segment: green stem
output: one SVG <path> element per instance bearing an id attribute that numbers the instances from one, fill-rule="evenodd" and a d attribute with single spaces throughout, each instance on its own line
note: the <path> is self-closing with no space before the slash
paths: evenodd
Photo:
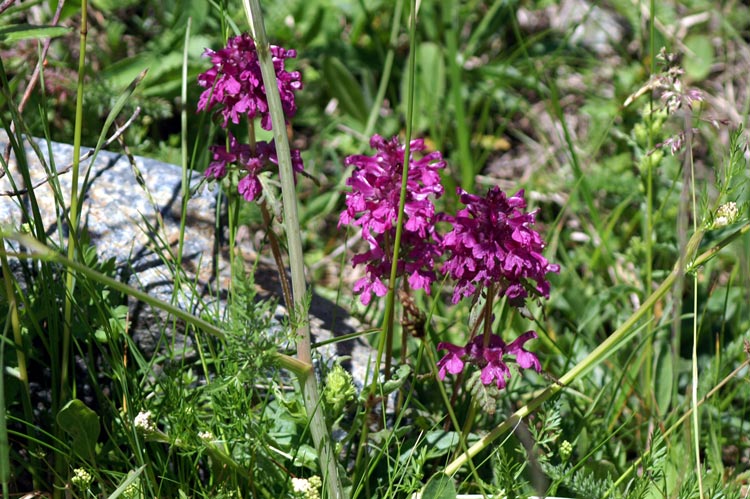
<path id="1" fill-rule="evenodd" d="M 188 47 L 190 39 L 190 34 L 192 22 L 192 18 L 189 17 L 187 21 L 184 43 L 182 70 L 181 95 L 181 108 L 180 112 L 181 124 L 181 155 L 182 177 L 182 208 L 180 222 L 179 238 L 177 256 L 177 268 L 182 268 L 182 263 L 187 212 L 187 206 L 190 195 L 190 184 L 192 169 L 188 170 L 188 132 L 187 101 L 188 59 Z M 181 273 L 176 273 L 177 277 Z M 179 285 L 174 288 L 178 289 Z"/>
<path id="2" fill-rule="evenodd" d="M 26 348 L 24 347 L 23 342 L 20 320 L 18 312 L 18 305 L 13 283 L 13 274 L 9 266 L 8 259 L 4 252 L 5 242 L 3 238 L 2 243 L 2 249 L 3 253 L 0 256 L 0 262 L 4 278 L 5 290 L 5 298 L 8 304 L 8 317 L 13 334 L 16 350 L 16 354 L 19 379 L 24 388 L 22 400 L 25 416 L 28 421 L 33 421 L 33 414 L 30 393 L 30 389 L 27 366 Z"/>
<path id="3" fill-rule="evenodd" d="M 649 158 L 646 162 L 646 204 L 645 225 L 643 229 L 643 239 L 645 246 L 645 295 L 652 289 L 653 281 L 653 227 L 654 223 L 653 204 L 653 176 L 654 164 Z M 655 0 L 650 0 L 650 22 L 649 26 L 650 58 L 650 76 L 652 79 L 656 71 L 655 34 Z M 653 382 L 653 359 L 654 353 L 652 341 L 646 341 L 644 347 L 644 368 L 643 372 L 644 386 L 651 387 Z M 653 126 L 648 125 L 648 151 L 652 149 L 654 144 L 653 133 Z M 649 119 L 652 123 L 654 119 L 654 104 L 653 93 L 650 94 Z M 653 327 L 649 321 L 647 333 L 650 337 L 653 333 Z M 650 404 L 654 400 L 649 400 Z"/>
<path id="4" fill-rule="evenodd" d="M 76 259 L 77 239 L 79 224 L 79 199 L 78 186 L 80 162 L 80 156 L 83 116 L 83 106 L 87 28 L 87 0 L 81 0 L 81 21 L 79 51 L 78 76 L 73 146 L 73 157 L 70 200 L 70 211 L 68 245 L 68 259 L 72 260 Z M 57 402 L 60 406 L 67 395 L 68 372 L 72 314 L 72 298 L 75 285 L 75 276 L 73 272 L 68 272 L 66 276 L 66 294 L 64 308 L 63 339 L 61 362 L 60 389 L 60 398 Z"/>
<path id="5" fill-rule="evenodd" d="M 692 357 L 692 397 L 693 418 L 692 425 L 697 477 L 700 499 L 704 499 L 704 488 L 701 470 L 700 441 L 700 429 L 698 395 L 698 357 L 697 348 L 699 336 L 698 321 L 698 276 L 696 271 L 693 276 L 693 314 L 692 318 L 693 334 Z M 692 123 L 691 116 L 687 113 L 685 122 L 687 133 L 687 150 L 686 163 L 689 163 L 690 169 L 690 184 L 692 199 L 693 230 L 697 232 L 697 226 L 698 220 L 695 181 L 695 168 L 692 151 Z"/>
<path id="6" fill-rule="evenodd" d="M 398 261 L 404 220 L 404 210 L 411 152 L 410 146 L 412 131 L 416 61 L 416 18 L 417 14 L 416 1 L 412 0 L 411 5 L 411 23 L 409 27 L 410 47 L 407 76 L 407 93 L 406 132 L 398 216 L 396 226 L 396 232 L 393 245 L 392 262 L 382 330 L 379 338 L 374 371 L 375 380 L 370 384 L 369 399 L 374 400 L 377 387 L 377 379 L 384 354 L 385 359 L 384 377 L 387 381 L 390 377 L 392 350 L 395 298 L 395 284 L 397 276 Z M 355 461 L 355 470 L 360 469 L 360 461 L 363 455 L 369 430 L 367 425 L 364 425 L 360 439 L 360 443 Z M 366 408 L 365 420 L 367 420 L 372 406 Z M 383 399 L 383 408 L 387 403 L 387 399 Z"/>
<path id="7" fill-rule="evenodd" d="M 446 47 L 452 98 L 455 116 L 455 124 L 454 128 L 458 147 L 458 152 L 461 187 L 466 191 L 473 191 L 475 179 L 475 168 L 472 157 L 470 143 L 470 132 L 467 122 L 462 91 L 465 87 L 462 83 L 462 73 L 463 69 L 459 62 L 458 49 L 458 40 L 460 31 L 458 9 L 458 2 L 454 1 L 451 4 L 452 28 L 446 33 Z"/>
<path id="8" fill-rule="evenodd" d="M 382 70 L 382 74 L 379 82 L 377 94 L 375 98 L 365 127 L 364 136 L 369 137 L 372 135 L 377 119 L 380 114 L 382 105 L 391 75 L 395 54 L 395 49 L 398 39 L 398 35 L 403 6 L 403 0 L 396 0 L 393 16 L 392 18 L 393 22 L 389 39 L 389 48 L 386 55 Z"/>
<path id="9" fill-rule="evenodd" d="M 5 394 L 5 376 L 0 381 L 0 482 L 2 485 L 3 497 L 10 497 L 9 493 L 10 467 L 10 447 L 7 429 Z M 13 315 L 17 316 L 17 312 L 14 312 L 15 305 L 11 304 L 11 314 L 6 320 L 3 330 L 2 338 L 0 338 L 0 371 L 5 372 L 5 366 L 4 357 L 6 338 L 9 326 L 11 325 Z M 7 259 L 3 256 L 3 272 L 6 272 Z M 18 355 L 20 359 L 22 352 L 20 349 Z M 7 282 L 9 275 L 5 274 Z M 29 394 L 28 387 L 25 392 Z M 28 417 L 27 413 L 27 421 L 31 421 Z M 34 485 L 37 485 L 35 481 Z"/>
<path id="10" fill-rule="evenodd" d="M 80 214 L 78 188 L 81 142 L 83 119 L 83 99 L 86 56 L 87 24 L 87 0 L 81 0 L 81 18 L 78 73 L 74 134 L 73 143 L 73 161 L 71 177 L 71 187 L 69 213 L 68 259 L 72 261 L 76 258 L 76 253 Z M 68 269 L 65 285 L 66 290 L 64 304 L 63 339 L 60 363 L 60 380 L 59 399 L 53 402 L 53 412 L 57 411 L 65 401 L 68 396 L 68 376 L 72 320 L 72 304 L 75 285 L 75 274 Z M 65 469 L 67 462 L 63 454 L 57 454 L 55 461 L 56 478 L 53 497 L 58 498 L 62 497 L 66 474 Z"/>
<path id="11" fill-rule="evenodd" d="M 408 63 L 407 88 L 407 110 L 405 118 L 406 124 L 404 153 L 398 215 L 397 220 L 388 290 L 381 343 L 378 349 L 378 357 L 376 367 L 376 375 L 379 371 L 379 363 L 382 357 L 382 337 L 385 342 L 385 380 L 390 379 L 390 373 L 393 343 L 393 334 L 395 314 L 395 290 L 397 277 L 398 263 L 405 215 L 404 210 L 406 200 L 408 177 L 411 153 L 411 139 L 413 131 L 413 119 L 416 64 L 416 27 L 417 9 L 416 0 L 412 0 L 409 30 L 410 48 Z"/>
<path id="12" fill-rule="evenodd" d="M 288 304 L 289 310 L 294 313 L 295 320 L 291 324 L 294 333 L 299 339 L 297 343 L 297 359 L 307 365 L 312 365 L 309 320 L 298 320 L 305 315 L 304 305 L 306 293 L 303 256 L 294 177 L 285 122 L 269 45 L 265 31 L 259 0 L 243 0 L 243 6 L 254 37 L 273 126 L 273 132 L 278 160 L 284 212 L 284 222 L 287 239 L 291 273 L 293 302 Z M 301 379 L 303 396 L 313 439 L 318 455 L 328 499 L 344 499 L 344 489 L 338 474 L 338 465 L 331 438 L 321 406 L 316 377 L 312 374 Z"/>
<path id="13" fill-rule="evenodd" d="M 649 448 L 643 455 L 638 457 L 631 465 L 615 482 L 612 486 L 602 498 L 605 499 L 611 495 L 621 484 L 629 478 L 632 473 L 638 469 L 646 455 L 653 450 Z M 745 360 L 733 371 L 699 401 L 695 407 L 700 407 L 732 379 L 736 376 L 750 364 L 750 360 Z M 663 437 L 667 437 L 683 424 L 695 411 L 691 406 L 680 418 L 663 433 Z"/>

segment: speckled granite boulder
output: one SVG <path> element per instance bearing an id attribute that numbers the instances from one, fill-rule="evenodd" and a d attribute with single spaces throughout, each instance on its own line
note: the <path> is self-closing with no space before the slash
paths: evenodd
<path id="1" fill-rule="evenodd" d="M 182 171 L 180 167 L 141 157 L 135 157 L 133 165 L 125 154 L 101 151 L 92 166 L 88 160 L 81 164 L 79 186 L 85 186 L 81 221 L 101 259 L 114 258 L 122 279 L 160 299 L 170 301 L 175 290 L 171 271 L 160 255 L 172 253 L 170 258 L 176 259 L 182 210 Z M 223 309 L 224 304 L 219 297 L 225 296 L 230 277 L 228 255 L 224 248 L 223 230 L 216 231 L 217 207 L 215 194 L 204 188 L 196 188 L 199 178 L 192 180 L 192 193 L 187 204 L 186 225 L 182 255 L 182 267 L 188 280 L 197 283 L 200 297 L 191 292 L 192 285 L 186 285 L 176 293 L 177 305 L 198 315 L 208 307 Z M 312 330 L 317 342 L 337 336 L 363 329 L 342 307 L 315 295 L 310 310 Z M 159 348 L 167 318 L 140 303 L 131 302 L 131 333 L 143 352 L 150 356 Z M 373 353 L 365 341 L 353 340 L 322 348 L 320 354 L 326 363 L 340 356 L 352 357 L 343 364 L 349 368 L 361 386 Z M 53 237 L 61 232 L 67 238 L 67 226 L 58 231 L 55 201 L 49 182 L 34 189 L 47 231 Z M 0 224 L 17 229 L 24 222 L 20 203 L 29 201 L 25 197 L 2 195 L 0 199 Z M 66 144 L 37 142 L 46 164 L 50 165 L 48 150 L 52 152 L 52 171 L 61 171 L 73 161 L 73 147 Z M 261 297 L 276 297 L 283 304 L 274 270 L 261 265 L 255 279 Z M 27 158 L 33 184 L 48 177 L 43 164 L 27 143 Z M 0 179 L 0 192 L 13 191 L 11 175 L 18 188 L 22 181 L 15 159 L 11 157 L 9 174 Z M 167 329 L 170 338 L 190 350 L 191 341 L 182 334 L 182 327 L 178 324 L 177 329 Z M 63 193 L 70 193 L 71 172 L 57 175 Z M 5 149 L 8 137 L 0 134 L 0 146 Z M 285 310 L 280 305 L 276 315 L 283 315 Z M 252 248 L 245 248 L 245 255 L 252 255 Z"/>

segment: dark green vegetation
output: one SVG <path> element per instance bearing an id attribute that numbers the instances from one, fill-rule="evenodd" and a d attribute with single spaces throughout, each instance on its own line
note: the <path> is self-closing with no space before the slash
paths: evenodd
<path id="1" fill-rule="evenodd" d="M 298 181 L 301 235 L 315 290 L 378 328 L 383 321 L 383 300 L 364 309 L 351 291 L 354 279 L 338 222 L 348 154 L 368 153 L 369 136 L 404 134 L 409 52 L 417 50 L 413 131 L 447 159 L 445 208 L 456 205 L 455 186 L 477 193 L 497 184 L 510 193 L 524 187 L 548 246 L 544 255 L 562 269 L 552 276 L 552 297 L 521 314 L 505 306 L 494 309 L 496 327 L 511 339 L 531 328 L 541 337 L 527 346 L 542 360 L 543 374 L 524 371 L 501 393 L 448 375 L 441 394 L 434 367 L 438 341 L 466 342 L 471 314 L 468 306 L 450 306 L 450 290 L 414 295 L 416 306 L 427 315 L 424 335 L 396 332 L 393 377 L 351 397 L 330 397 L 346 392 L 347 377 L 329 381 L 342 389 L 322 391 L 326 422 L 333 432 L 344 488 L 351 497 L 410 497 L 434 476 L 423 497 L 455 497 L 455 492 L 573 497 L 746 497 L 750 462 L 748 431 L 750 306 L 746 124 L 749 104 L 750 10 L 739 2 L 659 2 L 652 17 L 648 4 L 619 0 L 595 7 L 588 5 L 570 22 L 573 2 L 422 2 L 414 41 L 408 37 L 409 3 L 326 1 L 265 2 L 265 23 L 272 43 L 299 51 L 293 66 L 303 74 L 292 141 L 302 152 L 309 178 Z M 306 497 L 294 479 L 323 474 L 296 379 L 278 365 L 277 346 L 267 335 L 274 306 L 254 301 L 253 266 L 237 261 L 226 315 L 201 317 L 223 332 L 223 339 L 196 320 L 179 322 L 193 340 L 190 355 L 169 340 L 177 319 L 164 322 L 163 355 L 144 357 L 129 337 L 124 295 L 93 273 L 118 277 L 111 262 L 100 262 L 83 240 L 71 256 L 79 269 L 43 258 L 15 258 L 14 227 L 7 227 L 4 247 L 0 317 L 5 319 L 0 359 L 3 375 L 0 428 L 0 477 L 6 492 L 19 495 L 34 490 L 77 497 Z M 128 150 L 203 171 L 217 128 L 194 110 L 200 92 L 195 77 L 210 66 L 202 50 L 223 47 L 226 36 L 249 30 L 241 5 L 201 1 L 108 2 L 89 3 L 82 108 L 76 111 L 81 2 L 65 5 L 60 22 L 65 32 L 34 31 L 25 24 L 52 25 L 48 5 L 13 4 L 0 18 L 0 119 L 10 137 L 26 134 L 71 143 L 79 126 L 83 145 L 95 146 L 114 109 L 119 127 L 140 107 L 140 114 L 123 135 Z M 27 101 L 22 98 L 47 35 L 54 35 L 40 81 Z M 67 255 L 35 216 L 32 195 L 26 233 Z M 461 430 L 469 447 L 498 427 L 493 442 L 458 467 Z M 257 206 L 246 204 L 230 224 L 264 231 Z M 379 400 L 392 392 L 399 415 L 381 413 Z M 520 423 L 507 417 L 530 403 L 533 410 Z M 690 87 L 703 90 L 704 99 L 687 107 Z M 461 426 L 456 430 L 447 418 L 446 394 Z M 736 201 L 739 212 L 733 220 L 718 209 Z M 187 53 L 184 108 L 182 94 L 183 52 Z M 684 147 L 671 154 L 670 145 L 682 134 Z M 134 90 L 129 85 L 147 67 L 149 72 Z M 679 58 L 657 58 L 662 46 Z M 174 280 L 185 279 L 173 264 Z M 377 335 L 361 335 L 376 346 Z"/>

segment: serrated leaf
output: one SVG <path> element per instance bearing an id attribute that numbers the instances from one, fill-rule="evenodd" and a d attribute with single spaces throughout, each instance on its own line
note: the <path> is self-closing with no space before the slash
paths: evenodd
<path id="1" fill-rule="evenodd" d="M 58 37 L 66 34 L 73 30 L 72 28 L 59 26 L 38 26 L 27 24 L 19 24 L 0 28 L 0 42 L 13 43 L 21 40 L 32 39 L 42 39 Z"/>
<path id="2" fill-rule="evenodd" d="M 501 395 L 500 391 L 494 383 L 490 383 L 489 385 L 484 385 L 481 380 L 481 372 L 475 370 L 470 377 L 467 383 L 470 392 L 474 398 L 475 402 L 480 406 L 483 411 L 490 415 L 494 414 L 496 410 L 497 402 Z"/>
<path id="3" fill-rule="evenodd" d="M 56 419 L 61 428 L 72 437 L 72 447 L 75 452 L 82 457 L 93 461 L 95 454 L 95 447 L 100 431 L 100 425 L 98 415 L 81 401 L 77 399 L 73 399 L 64 406 L 58 413 Z"/>
<path id="4" fill-rule="evenodd" d="M 434 475 L 433 475 L 425 486 L 421 494 L 421 499 L 456 499 L 457 493 L 453 480 L 444 473 L 439 473 Z"/>

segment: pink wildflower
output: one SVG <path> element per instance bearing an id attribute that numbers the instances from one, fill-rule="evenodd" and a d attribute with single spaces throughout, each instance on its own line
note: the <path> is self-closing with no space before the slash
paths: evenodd
<path id="1" fill-rule="evenodd" d="M 272 127 L 268 106 L 255 44 L 250 35 L 246 33 L 229 39 L 226 47 L 217 51 L 207 49 L 204 55 L 211 57 L 212 67 L 198 76 L 198 83 L 206 89 L 199 97 L 198 111 L 209 111 L 216 106 L 221 106 L 220 112 L 223 117 L 223 128 L 227 127 L 229 121 L 235 124 L 239 124 L 241 116 L 245 115 L 251 119 L 261 117 L 261 127 L 269 131 Z M 288 72 L 284 70 L 284 60 L 296 57 L 296 51 L 274 46 L 270 47 L 284 114 L 289 118 L 293 117 L 297 111 L 293 92 L 302 88 L 300 72 Z"/>
<path id="2" fill-rule="evenodd" d="M 203 175 L 207 177 L 219 180 L 226 176 L 230 166 L 234 165 L 239 168 L 241 177 L 238 184 L 238 192 L 248 201 L 253 201 L 260 196 L 262 188 L 259 176 L 270 164 L 278 165 L 278 161 L 274 141 L 268 142 L 261 141 L 256 143 L 254 151 L 249 144 L 240 144 L 229 131 L 229 149 L 222 145 L 211 146 L 213 160 Z M 292 165 L 295 172 L 302 172 L 304 168 L 299 150 L 291 150 Z"/>
<path id="3" fill-rule="evenodd" d="M 520 336 L 510 344 L 506 344 L 499 335 L 491 335 L 488 345 L 484 347 L 484 338 L 478 335 L 464 347 L 444 342 L 438 344 L 438 350 L 448 350 L 447 354 L 438 362 L 439 376 L 441 380 L 445 378 L 446 373 L 457 374 L 463 371 L 466 364 L 472 364 L 481 369 L 480 381 L 485 385 L 495 382 L 498 389 L 504 389 L 511 377 L 511 372 L 506 362 L 511 359 L 521 368 L 525 369 L 533 367 L 537 372 L 541 372 L 541 366 L 536 356 L 523 348 L 524 342 L 537 337 L 535 331 L 528 331 Z"/>
<path id="4" fill-rule="evenodd" d="M 535 212 L 527 213 L 523 211 L 526 207 L 523 189 L 509 198 L 497 187 L 493 187 L 484 197 L 469 194 L 458 189 L 461 201 L 467 206 L 454 217 L 446 216 L 444 220 L 453 224 L 453 230 L 443 237 L 442 248 L 451 253 L 443 268 L 456 282 L 452 302 L 456 303 L 463 297 L 472 295 L 478 287 L 484 287 L 496 283 L 500 284 L 499 296 L 506 296 L 512 305 L 520 305 L 528 295 L 529 291 L 544 297 L 549 297 L 549 283 L 546 279 L 546 273 L 559 271 L 559 266 L 548 262 L 541 253 L 545 245 L 540 235 L 531 228 L 535 222 Z"/>
<path id="5" fill-rule="evenodd" d="M 352 265 L 366 264 L 366 275 L 355 284 L 354 291 L 361 294 L 362 304 L 369 304 L 373 294 L 383 297 L 387 292 L 387 286 L 382 282 L 390 275 L 392 248 L 398 215 L 404 152 L 404 146 L 400 144 L 397 137 L 387 140 L 375 134 L 370 143 L 377 151 L 374 156 L 357 155 L 348 157 L 345 164 L 356 166 L 347 183 L 353 190 L 346 195 L 346 207 L 339 217 L 339 225 L 361 226 L 363 239 L 371 246 L 369 250 L 354 257 Z M 439 172 L 446 165 L 440 152 L 432 152 L 418 159 L 410 158 L 408 171 L 404 229 L 402 233 L 398 276 L 407 275 L 409 284 L 413 289 L 423 289 L 429 293 L 430 287 L 435 278 L 434 269 L 436 260 L 440 255 L 440 247 L 432 240 L 435 228 L 435 208 L 432 199 L 440 197 L 443 193 Z M 410 151 L 415 152 L 425 151 L 424 141 L 418 139 L 411 142 Z"/>

